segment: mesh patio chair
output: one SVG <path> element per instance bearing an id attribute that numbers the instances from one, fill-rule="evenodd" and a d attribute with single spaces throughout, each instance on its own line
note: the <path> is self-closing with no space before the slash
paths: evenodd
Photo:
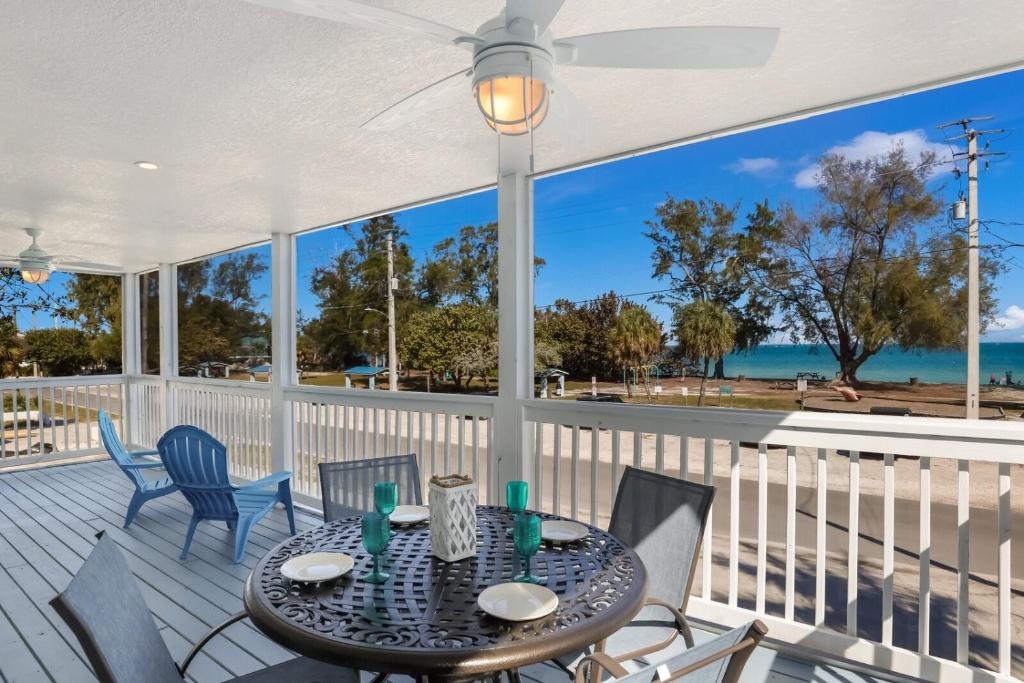
<path id="1" fill-rule="evenodd" d="M 706 523 L 715 494 L 715 488 L 660 474 L 627 466 L 621 479 L 610 519 L 608 531 L 634 549 L 646 566 L 648 581 L 648 597 L 644 608 L 631 623 L 597 646 L 597 650 L 606 652 L 617 658 L 638 659 L 649 653 L 664 649 L 680 635 L 688 648 L 694 645 L 691 629 L 684 616 L 697 564 Z M 571 674 L 571 663 L 585 653 L 559 658 L 555 663 Z"/>
<path id="2" fill-rule="evenodd" d="M 245 547 L 251 528 L 280 502 L 287 514 L 291 535 L 296 533 L 290 485 L 291 472 L 279 472 L 242 486 L 232 484 L 229 477 L 226 447 L 210 434 L 194 426 L 180 425 L 166 432 L 157 444 L 161 459 L 169 475 L 193 508 L 193 514 L 186 536 L 180 559 L 186 559 L 198 523 L 203 520 L 224 521 L 235 532 L 234 563 L 241 563 Z"/>
<path id="3" fill-rule="evenodd" d="M 665 683 L 678 680 L 687 683 L 737 683 L 750 656 L 767 632 L 763 623 L 755 620 L 686 650 L 667 659 L 650 663 L 631 671 L 623 665 L 628 663 L 628 658 L 615 658 L 603 653 L 594 653 L 584 658 L 576 669 L 575 683 L 600 682 L 602 670 L 607 671 L 616 683 Z"/>
<path id="4" fill-rule="evenodd" d="M 64 591 L 49 602 L 69 626 L 80 643 L 100 683 L 181 683 L 194 658 L 210 640 L 226 627 L 245 618 L 245 612 L 234 615 L 205 635 L 179 665 L 175 662 L 164 641 L 120 550 L 111 539 L 101 531 L 94 549 Z M 312 683 L 319 681 L 359 683 L 359 673 L 353 669 L 326 664 L 306 658 L 298 658 L 230 680 L 251 683 L 270 683 L 281 681 L 292 683 Z"/>
<path id="5" fill-rule="evenodd" d="M 373 510 L 373 500 L 374 484 L 379 481 L 394 481 L 398 483 L 398 505 L 422 505 L 422 485 L 415 453 L 341 462 L 319 463 L 319 475 L 325 522 L 333 521 Z"/>
<path id="6" fill-rule="evenodd" d="M 163 471 L 163 465 L 160 461 L 139 460 L 144 457 L 158 455 L 157 450 L 128 451 L 119 438 L 111 417 L 104 409 L 99 414 L 99 424 L 102 443 L 111 458 L 134 485 L 136 489 L 128 506 L 124 526 L 128 528 L 143 505 L 148 501 L 177 491 L 177 487 L 167 476 L 148 481 L 142 474 L 143 469 Z"/>

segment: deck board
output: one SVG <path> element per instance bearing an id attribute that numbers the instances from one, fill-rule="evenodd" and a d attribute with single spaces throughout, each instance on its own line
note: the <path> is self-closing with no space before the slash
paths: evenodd
<path id="1" fill-rule="evenodd" d="M 192 510 L 179 494 L 148 502 L 128 531 L 121 528 L 133 487 L 109 460 L 0 473 L 0 652 L 0 682 L 45 681 L 76 683 L 94 680 L 76 639 L 47 602 L 64 587 L 92 549 L 97 531 L 105 530 L 122 550 L 172 654 L 180 660 L 196 640 L 225 618 L 241 609 L 242 584 L 259 558 L 290 534 L 284 510 L 275 510 L 254 529 L 242 564 L 231 563 L 232 535 L 222 524 L 200 524 L 187 561 L 177 560 Z M 228 628 L 222 637 L 215 638 L 192 665 L 189 678 L 196 683 L 216 683 L 285 660 L 293 655 L 260 634 L 251 624 L 244 622 Z M 839 669 L 819 667 L 761 648 L 745 672 L 744 683 L 810 680 L 826 683 L 862 683 L 873 680 Z M 538 665 L 523 671 L 524 679 L 546 683 L 565 683 L 565 675 L 552 666 Z M 297 510 L 296 523 L 300 532 L 321 523 L 318 517 Z"/>

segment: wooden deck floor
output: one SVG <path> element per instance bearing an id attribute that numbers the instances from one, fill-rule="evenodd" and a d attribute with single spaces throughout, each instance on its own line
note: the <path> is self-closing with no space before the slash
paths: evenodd
<path id="1" fill-rule="evenodd" d="M 91 550 L 96 532 L 105 529 L 123 550 L 174 657 L 180 660 L 194 642 L 214 625 L 241 609 L 242 583 L 259 557 L 289 535 L 283 512 L 277 509 L 253 530 L 243 565 L 231 564 L 231 534 L 222 525 L 202 524 L 197 532 L 189 559 L 183 562 L 177 560 L 190 512 L 188 504 L 179 494 L 148 502 L 129 531 L 121 528 L 132 489 L 128 481 L 110 461 L 0 473 L 0 679 L 6 683 L 47 681 L 77 683 L 95 680 L 73 635 L 47 603 L 63 588 Z M 213 683 L 278 663 L 292 656 L 244 621 L 226 629 L 224 636 L 214 639 L 190 668 L 192 680 Z M 872 680 L 832 667 L 817 667 L 762 648 L 747 668 L 744 682 L 783 681 L 862 682 Z M 554 668 L 540 665 L 522 672 L 527 680 L 564 683 L 565 677 Z M 300 531 L 321 523 L 316 516 L 299 513 L 296 520 Z"/>

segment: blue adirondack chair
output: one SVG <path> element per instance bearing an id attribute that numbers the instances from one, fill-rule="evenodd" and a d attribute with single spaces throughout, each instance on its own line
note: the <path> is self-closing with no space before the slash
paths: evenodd
<path id="1" fill-rule="evenodd" d="M 235 532 L 234 563 L 241 562 L 248 536 L 253 526 L 278 503 L 282 503 L 287 513 L 291 534 L 296 534 L 290 484 L 291 472 L 279 472 L 244 486 L 233 485 L 229 478 L 226 447 L 210 434 L 194 426 L 182 425 L 173 428 L 163 435 L 157 445 L 160 456 L 170 477 L 193 507 L 193 512 L 180 559 L 185 560 L 198 523 L 203 520 L 224 521 Z M 267 489 L 276 485 L 276 491 Z"/>
<path id="2" fill-rule="evenodd" d="M 125 519 L 124 528 L 129 527 L 140 509 L 148 501 L 174 492 L 178 489 L 168 476 L 156 480 L 148 480 L 143 477 L 142 470 L 163 468 L 163 464 L 157 461 L 137 460 L 142 457 L 158 455 L 157 450 L 128 451 L 119 438 L 111 418 L 105 410 L 100 410 L 99 416 L 100 435 L 105 448 L 110 456 L 134 485 L 136 490 L 129 504 Z"/>

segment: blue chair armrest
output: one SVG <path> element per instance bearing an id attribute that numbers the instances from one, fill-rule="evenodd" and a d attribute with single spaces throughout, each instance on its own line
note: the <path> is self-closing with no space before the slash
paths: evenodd
<path id="1" fill-rule="evenodd" d="M 162 462 L 140 462 L 136 463 L 132 463 L 121 465 L 122 468 L 129 469 L 151 469 L 158 468 L 163 469 L 164 466 Z"/>
<path id="2" fill-rule="evenodd" d="M 236 490 L 243 491 L 248 491 L 266 488 L 290 480 L 292 473 L 289 471 L 281 471 L 250 483 L 236 487 Z"/>
<path id="3" fill-rule="evenodd" d="M 135 458 L 147 456 L 154 456 L 159 455 L 159 450 L 141 450 L 139 451 L 130 451 L 129 454 L 131 457 Z"/>

